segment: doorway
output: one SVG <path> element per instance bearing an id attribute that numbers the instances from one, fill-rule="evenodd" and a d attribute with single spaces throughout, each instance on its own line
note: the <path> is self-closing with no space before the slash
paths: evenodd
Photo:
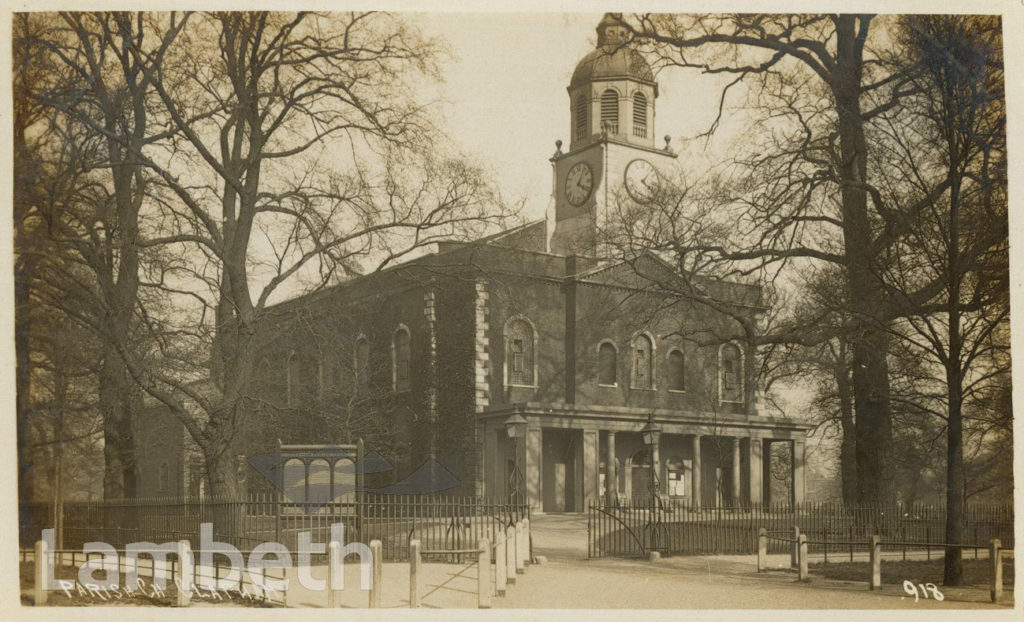
<path id="1" fill-rule="evenodd" d="M 543 456 L 542 461 L 542 507 L 544 512 L 577 512 L 582 511 L 577 495 L 580 489 L 578 478 L 581 474 L 580 455 L 580 432 L 571 430 L 554 430 L 544 429 L 542 433 Z"/>

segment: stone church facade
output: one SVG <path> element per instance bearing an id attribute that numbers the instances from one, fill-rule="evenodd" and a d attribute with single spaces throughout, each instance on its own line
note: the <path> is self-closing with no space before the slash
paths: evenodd
<path id="1" fill-rule="evenodd" d="M 642 273 L 672 277 L 671 268 L 652 255 L 628 264 L 604 259 L 596 238 L 610 202 L 626 196 L 642 202 L 646 177 L 672 167 L 676 156 L 667 146 L 655 147 L 654 120 L 658 88 L 648 64 L 639 54 L 619 45 L 626 33 L 608 16 L 598 26 L 598 47 L 579 62 L 569 86 L 570 145 L 551 157 L 554 195 L 548 218 L 473 243 L 440 245 L 435 253 L 272 307 L 273 322 L 256 378 L 244 445 L 249 456 L 274 451 L 278 444 L 342 444 L 359 438 L 393 464 L 392 480 L 399 480 L 433 457 L 462 482 L 452 493 L 507 500 L 518 485 L 535 512 L 579 512 L 590 503 L 643 498 L 650 488 L 652 457 L 660 495 L 700 505 L 756 505 L 773 501 L 803 502 L 806 423 L 762 413 L 755 358 L 734 321 L 697 302 L 651 293 Z M 143 489 L 195 493 L 198 472 L 180 426 L 149 427 L 140 461 Z M 765 311 L 758 287 L 732 282 L 707 282 L 718 298 L 754 320 Z M 774 443 L 788 446 L 787 499 L 771 499 L 770 479 L 778 475 L 769 458 Z M 641 430 L 650 420 L 663 432 L 650 452 L 641 439 Z M 512 442 L 506 423 L 525 419 L 525 438 Z M 696 334 L 717 334 L 716 340 L 693 339 Z"/>

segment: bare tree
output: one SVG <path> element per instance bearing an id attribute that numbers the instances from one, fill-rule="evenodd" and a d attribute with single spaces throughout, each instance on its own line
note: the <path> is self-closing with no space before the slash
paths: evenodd
<path id="1" fill-rule="evenodd" d="M 916 71 L 908 79 L 920 96 L 906 98 L 900 107 L 882 115 L 886 161 L 889 169 L 888 204 L 899 206 L 900 196 L 930 197 L 921 209 L 908 213 L 899 225 L 907 233 L 902 244 L 888 248 L 881 266 L 894 298 L 914 305 L 913 292 L 930 283 L 941 283 L 941 289 L 916 313 L 908 315 L 900 335 L 911 350 L 931 358 L 943 370 L 943 411 L 938 414 L 946 422 L 946 543 L 962 545 L 965 504 L 964 443 L 964 404 L 972 392 L 1008 371 L 1009 362 L 979 368 L 974 364 L 1010 347 L 1001 328 L 1009 319 L 1008 228 L 1006 194 L 1005 118 L 1001 26 L 997 16 L 915 16 L 901 19 L 900 37 Z M 961 549 L 953 545 L 946 550 L 944 584 L 959 585 L 962 581 Z"/>
<path id="2" fill-rule="evenodd" d="M 156 93 L 168 136 L 156 149 L 122 145 L 160 178 L 160 225 L 139 241 L 139 246 L 176 245 L 179 253 L 149 267 L 143 285 L 164 294 L 164 301 L 147 306 L 144 324 L 150 330 L 151 354 L 164 362 L 163 368 L 145 364 L 126 347 L 118 348 L 136 380 L 180 419 L 202 451 L 213 495 L 237 496 L 236 458 L 247 415 L 246 397 L 258 353 L 266 336 L 269 303 L 287 287 L 310 291 L 363 268 L 360 260 L 373 256 L 383 265 L 431 243 L 461 236 L 501 214 L 480 170 L 440 152 L 427 110 L 408 96 L 411 74 L 433 79 L 437 47 L 391 16 L 373 14 L 227 13 L 156 16 L 160 44 L 153 49 L 131 48 L 133 58 Z M 214 382 L 211 390 L 200 390 L 193 382 L 206 375 Z M 209 342 L 214 346 L 204 357 L 196 355 Z"/>
<path id="3" fill-rule="evenodd" d="M 949 189 L 955 180 L 947 175 L 921 193 L 902 195 L 897 203 L 887 191 L 888 180 L 873 128 L 907 99 L 922 92 L 917 59 L 897 64 L 884 62 L 894 48 L 890 36 L 873 36 L 875 19 L 872 15 L 726 15 L 696 16 L 637 14 L 626 20 L 635 44 L 645 46 L 662 64 L 733 76 L 722 96 L 741 83 L 746 86 L 757 131 L 747 132 L 749 148 L 733 159 L 731 167 L 739 173 L 724 205 L 735 206 L 733 236 L 725 243 L 703 249 L 726 260 L 752 262 L 744 271 L 750 274 L 791 264 L 804 268 L 821 262 L 842 270 L 849 319 L 843 327 L 851 348 L 851 379 L 857 436 L 858 499 L 863 502 L 893 499 L 893 427 L 888 360 L 893 320 L 932 300 L 944 288 L 940 278 L 918 282 L 917 288 L 893 297 L 883 275 L 887 258 L 908 236 L 902 223 L 916 218 Z M 806 323 L 800 342 L 810 345 L 835 333 Z"/>

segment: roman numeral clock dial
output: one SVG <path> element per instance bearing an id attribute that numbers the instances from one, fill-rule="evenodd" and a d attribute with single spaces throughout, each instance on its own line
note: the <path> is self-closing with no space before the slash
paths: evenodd
<path id="1" fill-rule="evenodd" d="M 629 196 L 638 203 L 647 203 L 652 199 L 653 191 L 658 179 L 658 173 L 652 164 L 642 159 L 635 159 L 628 164 L 625 173 L 624 185 Z"/>
<path id="2" fill-rule="evenodd" d="M 593 176 L 590 168 L 585 162 L 579 162 L 572 167 L 566 176 L 564 191 L 565 197 L 572 206 L 577 207 L 581 206 L 589 197 L 593 188 Z"/>

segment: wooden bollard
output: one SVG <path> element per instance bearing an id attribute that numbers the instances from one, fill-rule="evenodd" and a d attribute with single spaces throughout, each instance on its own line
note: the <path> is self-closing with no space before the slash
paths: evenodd
<path id="1" fill-rule="evenodd" d="M 992 602 L 997 602 L 1002 595 L 1002 566 L 1001 543 L 1000 539 L 992 539 L 990 547 L 990 561 L 992 569 L 992 580 L 990 594 Z"/>
<path id="2" fill-rule="evenodd" d="M 791 568 L 796 568 L 798 565 L 799 552 L 798 550 L 799 544 L 800 530 L 798 526 L 793 526 L 793 540 L 791 550 Z"/>
<path id="3" fill-rule="evenodd" d="M 490 579 L 491 567 L 490 554 L 490 541 L 485 538 L 480 541 L 478 559 L 478 608 L 486 609 L 491 607 L 492 589 Z"/>
<path id="4" fill-rule="evenodd" d="M 342 560 L 341 546 L 340 542 L 332 540 L 328 546 L 327 582 L 328 600 L 328 608 L 334 608 L 337 606 L 336 601 L 336 592 L 334 588 L 335 579 L 334 574 L 335 570 L 333 560 L 337 559 Z"/>
<path id="5" fill-rule="evenodd" d="M 193 554 L 188 540 L 178 540 L 177 551 L 180 573 L 177 592 L 176 603 L 176 607 L 188 607 L 190 604 L 192 587 L 194 576 L 193 566 L 194 562 Z"/>
<path id="6" fill-rule="evenodd" d="M 419 540 L 412 540 L 409 545 L 410 549 L 410 587 L 409 604 L 410 608 L 418 608 L 421 606 L 420 585 L 419 577 L 421 573 L 420 569 L 422 561 L 421 554 L 421 544 Z"/>
<path id="7" fill-rule="evenodd" d="M 49 553 L 49 548 L 46 540 L 40 540 L 35 543 L 34 558 L 34 565 L 35 569 L 34 578 L 34 601 L 36 606 L 42 606 L 46 605 L 48 592 L 47 591 L 46 578 L 48 577 Z"/>
<path id="8" fill-rule="evenodd" d="M 506 530 L 506 583 L 513 586 L 516 582 L 516 565 L 515 561 L 516 555 L 516 531 L 513 525 L 509 525 Z"/>
<path id="9" fill-rule="evenodd" d="M 378 540 L 372 540 L 369 545 L 372 558 L 372 584 L 369 593 L 369 608 L 380 608 L 381 604 L 382 582 L 382 543 Z"/>
<path id="10" fill-rule="evenodd" d="M 525 571 L 523 552 L 524 537 L 522 521 L 518 521 L 515 526 L 516 539 L 515 564 L 515 569 L 517 574 L 523 574 Z"/>
<path id="11" fill-rule="evenodd" d="M 880 537 L 877 535 L 872 535 L 870 539 L 870 557 L 871 565 L 870 590 L 881 590 L 881 554 Z"/>
<path id="12" fill-rule="evenodd" d="M 532 564 L 532 548 L 530 520 L 527 518 L 523 520 L 523 554 L 524 566 Z"/>
<path id="13" fill-rule="evenodd" d="M 504 596 L 506 591 L 507 569 L 506 552 L 506 536 L 499 532 L 497 535 L 495 545 L 495 593 L 499 596 Z"/>
<path id="14" fill-rule="evenodd" d="M 798 563 L 798 581 L 808 581 L 808 561 L 807 557 L 808 551 L 807 537 L 806 534 L 800 534 L 798 541 L 799 547 L 798 554 L 799 558 Z"/>
<path id="15" fill-rule="evenodd" d="M 766 528 L 761 527 L 758 531 L 757 566 L 757 571 L 762 572 L 767 569 L 767 560 L 766 562 L 768 540 Z"/>

